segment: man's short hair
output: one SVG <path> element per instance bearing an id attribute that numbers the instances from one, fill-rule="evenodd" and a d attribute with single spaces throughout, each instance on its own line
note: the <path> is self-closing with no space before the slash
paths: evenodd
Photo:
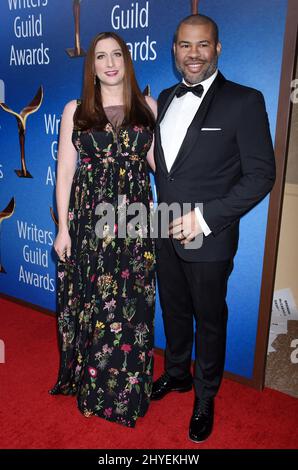
<path id="1" fill-rule="evenodd" d="M 219 38 L 219 34 L 218 27 L 215 21 L 211 18 L 205 15 L 198 14 L 194 14 L 188 16 L 180 21 L 174 34 L 174 43 L 177 43 L 177 40 L 180 27 L 184 24 L 193 25 L 205 25 L 209 24 L 212 27 L 215 44 L 216 45 L 217 45 Z"/>

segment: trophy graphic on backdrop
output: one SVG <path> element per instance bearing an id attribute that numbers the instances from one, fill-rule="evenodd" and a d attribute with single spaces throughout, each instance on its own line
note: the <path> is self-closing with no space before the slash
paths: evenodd
<path id="1" fill-rule="evenodd" d="M 66 51 L 70 58 L 82 57 L 86 55 L 86 54 L 85 50 L 81 47 L 80 42 L 80 6 L 81 0 L 73 0 L 73 10 L 75 25 L 75 47 L 73 48 L 67 48 Z"/>
<path id="2" fill-rule="evenodd" d="M 19 177 L 32 178 L 32 176 L 29 172 L 26 167 L 25 158 L 25 141 L 26 121 L 28 116 L 33 113 L 37 111 L 40 107 L 42 102 L 43 96 L 43 90 L 41 86 L 37 93 L 29 105 L 22 109 L 21 113 L 17 113 L 12 110 L 4 103 L 0 103 L 0 105 L 4 111 L 14 115 L 17 119 L 19 138 L 21 157 L 21 170 L 14 170 Z"/>
<path id="3" fill-rule="evenodd" d="M 192 14 L 198 14 L 198 8 L 199 0 L 192 0 Z"/>
<path id="4" fill-rule="evenodd" d="M 6 272 L 3 266 L 1 258 L 1 232 L 2 222 L 6 219 L 10 218 L 13 214 L 15 209 L 15 201 L 14 197 L 12 197 L 6 208 L 2 211 L 0 213 L 0 273 L 6 274 Z"/>

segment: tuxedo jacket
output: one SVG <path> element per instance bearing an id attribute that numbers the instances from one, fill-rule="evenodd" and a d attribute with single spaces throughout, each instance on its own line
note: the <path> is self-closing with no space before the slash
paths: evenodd
<path id="1" fill-rule="evenodd" d="M 219 72 L 204 98 L 188 129 L 185 137 L 169 172 L 166 165 L 160 134 L 160 124 L 174 96 L 178 84 L 161 92 L 158 99 L 158 114 L 155 139 L 156 179 L 158 201 L 169 204 L 176 202 L 180 204 L 189 203 L 193 206 L 197 203 L 203 203 L 203 216 L 212 233 L 203 239 L 202 248 L 186 249 L 175 239 L 174 246 L 178 255 L 186 261 L 217 261 L 229 259 L 235 255 L 238 243 L 240 218 L 261 200 L 272 188 L 275 178 L 275 159 L 264 100 L 262 93 L 254 89 L 237 84 L 227 80 Z M 158 239 L 156 247 L 161 248 L 162 240 Z"/>

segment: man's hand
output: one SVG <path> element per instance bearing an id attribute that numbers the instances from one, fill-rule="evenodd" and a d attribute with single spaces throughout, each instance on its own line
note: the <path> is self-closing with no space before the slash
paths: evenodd
<path id="1" fill-rule="evenodd" d="M 178 240 L 183 245 L 190 243 L 196 236 L 202 233 L 202 229 L 198 221 L 195 211 L 192 211 L 182 217 L 173 220 L 169 227 L 169 235 Z"/>

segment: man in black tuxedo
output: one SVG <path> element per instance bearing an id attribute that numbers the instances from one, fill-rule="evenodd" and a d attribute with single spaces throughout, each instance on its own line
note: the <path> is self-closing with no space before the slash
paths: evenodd
<path id="1" fill-rule="evenodd" d="M 189 429 L 189 438 L 195 442 L 201 442 L 209 436 L 213 428 L 214 400 L 222 379 L 225 357 L 227 312 L 226 297 L 227 285 L 233 266 L 233 259 L 237 250 L 240 218 L 259 202 L 272 188 L 275 178 L 275 160 L 264 101 L 261 92 L 226 80 L 217 68 L 218 57 L 221 51 L 217 25 L 212 19 L 203 15 L 191 15 L 180 22 L 174 38 L 174 52 L 177 68 L 183 78 L 183 82 L 161 92 L 158 101 L 158 116 L 155 141 L 156 179 L 159 202 L 168 203 L 191 204 L 191 210 L 170 222 L 170 237 L 157 240 L 157 268 L 160 298 L 163 315 L 166 339 L 165 372 L 153 385 L 152 400 L 159 400 L 172 391 L 189 391 L 194 384 L 195 401 Z M 193 315 L 196 323 L 195 346 L 196 355 L 193 378 L 190 372 L 193 341 Z M 201 248 L 191 248 L 198 235 L 204 237 Z M 203 211 L 198 204 L 203 202 Z"/>

